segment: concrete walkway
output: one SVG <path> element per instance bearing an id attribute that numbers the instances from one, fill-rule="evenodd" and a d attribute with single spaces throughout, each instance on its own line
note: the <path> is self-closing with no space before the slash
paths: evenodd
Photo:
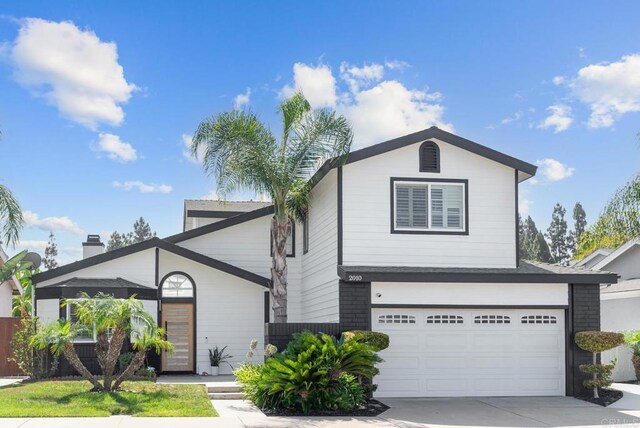
<path id="1" fill-rule="evenodd" d="M 468 427 L 596 427 L 632 426 L 640 427 L 640 385 L 613 384 L 616 388 L 625 391 L 625 397 L 610 407 L 605 408 L 568 397 L 517 397 L 483 398 L 401 399 L 381 399 L 392 408 L 376 418 L 289 418 L 267 417 L 249 403 L 239 400 L 216 400 L 212 402 L 220 414 L 219 418 L 139 418 L 124 416 L 105 418 L 44 418 L 0 419 L 0 428 L 33 428 L 37 427 L 56 428 L 164 428 L 193 428 L 197 427 L 220 428 L 273 428 L 369 427 L 392 428 L 435 427 L 441 428 Z"/>

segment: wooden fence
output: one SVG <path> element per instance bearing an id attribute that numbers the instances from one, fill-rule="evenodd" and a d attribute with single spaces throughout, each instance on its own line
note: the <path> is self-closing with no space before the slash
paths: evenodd
<path id="1" fill-rule="evenodd" d="M 14 363 L 9 363 L 8 358 L 13 355 L 10 346 L 10 342 L 15 331 L 19 328 L 20 318 L 10 318 L 0 317 L 0 376 L 19 376 L 22 374 L 19 369 Z"/>

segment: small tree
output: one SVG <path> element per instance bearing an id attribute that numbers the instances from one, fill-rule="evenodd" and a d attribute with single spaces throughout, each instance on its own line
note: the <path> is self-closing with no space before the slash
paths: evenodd
<path id="1" fill-rule="evenodd" d="M 125 233 L 121 234 L 115 230 L 111 235 L 107 243 L 106 251 L 111 251 L 129 245 L 130 243 L 129 237 Z"/>
<path id="2" fill-rule="evenodd" d="M 150 225 L 145 221 L 143 217 L 141 217 L 133 224 L 133 232 L 125 233 L 119 233 L 115 231 L 112 233 L 107 244 L 106 251 L 110 251 L 130 245 L 148 240 L 156 236 L 156 232 L 152 232 Z"/>
<path id="3" fill-rule="evenodd" d="M 110 295 L 100 294 L 92 298 L 84 293 L 80 299 L 63 301 L 63 305 L 70 305 L 77 319 L 75 323 L 62 319 L 45 327 L 34 336 L 30 344 L 40 349 L 50 348 L 55 356 L 62 354 L 76 371 L 93 385 L 93 391 L 103 391 L 108 392 L 117 391 L 123 381 L 131 377 L 144 361 L 147 350 L 155 348 L 158 353 L 162 349 L 173 350 L 172 344 L 166 340 L 164 330 L 156 327 L 151 315 L 143 309 L 142 302 L 133 297 L 126 299 L 116 299 Z M 73 339 L 89 329 L 96 331 L 96 357 L 103 374 L 103 383 L 86 368 L 77 355 L 73 343 Z M 125 339 L 129 335 L 136 355 L 120 375 L 113 376 Z"/>
<path id="4" fill-rule="evenodd" d="M 56 259 L 58 253 L 57 246 L 53 232 L 50 231 L 49 240 L 45 249 L 43 263 L 46 270 L 54 269 L 54 268 L 58 267 L 58 263 Z"/>
<path id="5" fill-rule="evenodd" d="M 612 382 L 611 374 L 616 364 L 597 364 L 597 354 L 616 347 L 624 343 L 624 335 L 621 333 L 594 331 L 582 331 L 575 334 L 575 342 L 578 347 L 593 354 L 593 363 L 580 365 L 579 367 L 582 372 L 592 375 L 592 379 L 583 381 L 583 385 L 587 388 L 593 389 L 593 398 L 599 398 L 598 389 L 610 386 Z"/>

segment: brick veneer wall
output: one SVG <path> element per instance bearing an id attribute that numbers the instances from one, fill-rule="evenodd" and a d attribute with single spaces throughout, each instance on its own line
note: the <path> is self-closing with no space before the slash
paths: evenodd
<path id="1" fill-rule="evenodd" d="M 571 310 L 569 324 L 569 368 L 572 372 L 573 378 L 571 384 L 568 389 L 568 395 L 579 395 L 591 393 L 581 384 L 589 376 L 579 370 L 579 365 L 584 364 L 592 363 L 592 354 L 582 350 L 575 344 L 574 338 L 576 332 L 592 330 L 600 331 L 600 286 L 597 284 L 570 284 L 570 302 Z"/>
<path id="2" fill-rule="evenodd" d="M 339 287 L 339 314 L 342 331 L 357 330 L 371 330 L 371 283 L 351 283 L 340 280 Z"/>

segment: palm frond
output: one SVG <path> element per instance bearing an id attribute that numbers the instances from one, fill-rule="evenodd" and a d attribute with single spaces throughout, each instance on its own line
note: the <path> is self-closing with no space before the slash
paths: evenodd
<path id="1" fill-rule="evenodd" d="M 276 152 L 277 147 L 275 139 L 272 134 L 259 120 L 252 112 L 237 111 L 223 113 L 202 122 L 194 135 L 191 148 L 193 154 L 197 155 L 199 149 L 204 146 L 203 166 L 207 174 L 215 178 L 218 192 L 222 195 L 241 189 L 250 189 L 260 193 L 266 193 L 272 195 L 272 183 L 277 181 Z"/>
<path id="2" fill-rule="evenodd" d="M 15 245 L 19 239 L 20 233 L 24 224 L 24 220 L 20 205 L 16 198 L 6 186 L 0 185 L 0 239 L 10 245 Z"/>
<path id="3" fill-rule="evenodd" d="M 297 92 L 291 97 L 284 100 L 279 107 L 279 112 L 281 113 L 283 122 L 283 134 L 282 155 L 284 156 L 286 152 L 286 148 L 290 133 L 295 126 L 304 116 L 306 114 L 312 110 L 310 104 L 301 92 Z"/>

